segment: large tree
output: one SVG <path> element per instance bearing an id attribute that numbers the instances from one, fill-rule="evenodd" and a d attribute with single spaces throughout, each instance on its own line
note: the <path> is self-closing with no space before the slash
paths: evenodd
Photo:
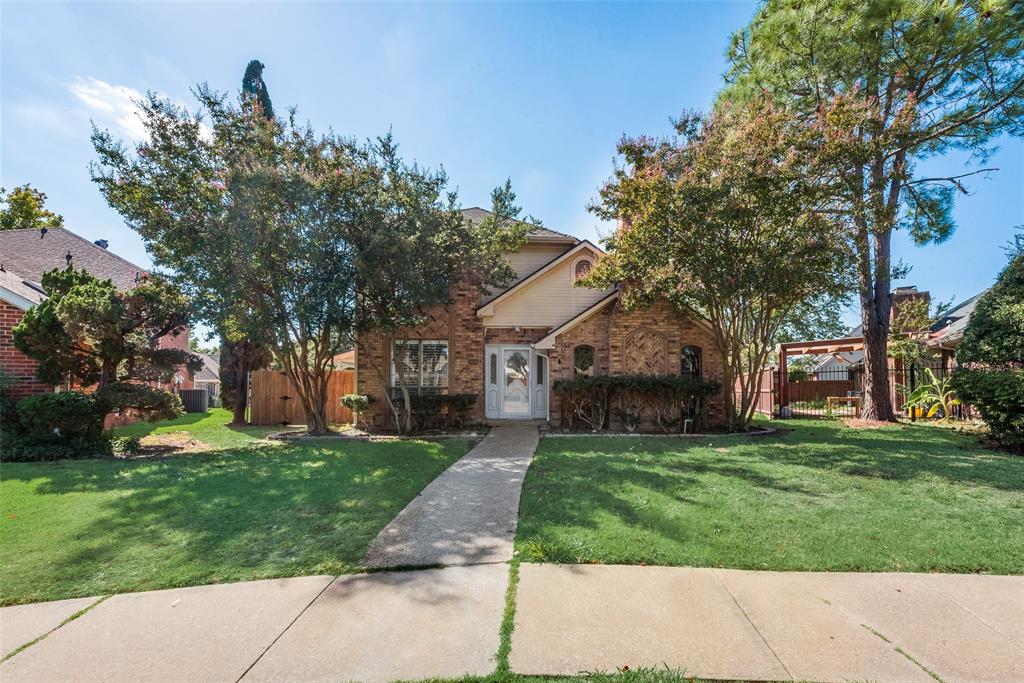
<path id="1" fill-rule="evenodd" d="M 188 303 L 176 286 L 159 277 L 146 276 L 132 289 L 121 292 L 108 280 L 101 280 L 86 272 L 69 267 L 46 272 L 41 279 L 48 296 L 43 302 L 29 309 L 13 330 L 14 345 L 20 351 L 38 362 L 37 375 L 42 382 L 56 386 L 67 382 L 80 387 L 96 386 L 96 395 L 107 411 L 132 408 L 148 413 L 153 418 L 174 416 L 173 396 L 148 388 L 144 382 L 169 382 L 182 365 L 198 371 L 198 359 L 188 351 L 160 346 L 162 338 L 187 333 Z"/>
<path id="2" fill-rule="evenodd" d="M 41 191 L 26 184 L 15 188 L 7 192 L 0 186 L 0 230 L 23 229 L 50 229 L 63 227 L 63 217 L 49 210 L 45 206 L 47 195 Z"/>
<path id="3" fill-rule="evenodd" d="M 730 102 L 769 93 L 822 132 L 827 142 L 822 149 L 841 181 L 835 201 L 855 228 L 850 236 L 858 261 L 858 286 L 866 356 L 864 416 L 873 419 L 896 419 L 889 392 L 886 343 L 890 327 L 892 264 L 891 241 L 893 230 L 907 229 L 918 244 L 945 240 L 954 229 L 951 211 L 956 192 L 966 192 L 966 178 L 984 172 L 985 168 L 951 169 L 949 173 L 920 174 L 919 162 L 952 149 L 965 150 L 984 161 L 1000 134 L 1021 135 L 1024 95 L 1024 3 L 999 0 L 769 0 L 762 4 L 751 23 L 733 36 L 729 54 L 731 65 L 722 99 Z"/>
<path id="4" fill-rule="evenodd" d="M 92 137 L 100 160 L 91 170 L 105 197 L 142 236 L 158 264 L 173 266 L 183 287 L 204 306 L 227 313 L 233 335 L 265 344 L 295 387 L 310 433 L 326 432 L 327 376 L 335 355 L 353 344 L 358 328 L 411 320 L 428 306 L 447 301 L 452 283 L 469 266 L 489 278 L 491 255 L 477 229 L 463 220 L 444 174 L 403 162 L 390 135 L 366 144 L 298 124 L 293 111 L 286 120 L 267 118 L 243 90 L 237 104 L 203 86 L 196 90 L 203 114 L 193 114 L 151 94 L 140 106 L 148 139 L 132 149 L 99 130 Z"/>
<path id="5" fill-rule="evenodd" d="M 815 297 L 840 296 L 848 284 L 850 255 L 844 240 L 835 234 L 843 228 L 831 211 L 827 179 L 819 175 L 805 146 L 814 139 L 783 110 L 763 100 L 742 107 L 722 107 L 708 117 L 685 116 L 676 123 L 677 137 L 659 140 L 646 137 L 622 140 L 618 149 L 627 162 L 601 190 L 601 202 L 593 208 L 602 218 L 620 220 L 620 226 L 607 242 L 608 252 L 591 272 L 590 283 L 604 286 L 622 282 L 626 307 L 642 304 L 655 297 L 666 297 L 681 307 L 696 310 L 710 320 L 716 349 L 724 359 L 723 394 L 731 427 L 745 429 L 752 416 L 763 368 L 791 314 Z M 740 389 L 738 403 L 734 398 L 734 384 Z"/>

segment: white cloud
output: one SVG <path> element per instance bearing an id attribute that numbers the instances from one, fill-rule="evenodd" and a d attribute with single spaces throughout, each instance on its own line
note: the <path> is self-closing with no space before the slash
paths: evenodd
<path id="1" fill-rule="evenodd" d="M 101 128 L 112 128 L 129 137 L 140 140 L 147 138 L 145 128 L 139 116 L 137 101 L 143 99 L 143 94 L 134 88 L 121 85 L 115 85 L 93 77 L 79 77 L 69 85 L 70 92 L 88 109 L 90 117 Z"/>

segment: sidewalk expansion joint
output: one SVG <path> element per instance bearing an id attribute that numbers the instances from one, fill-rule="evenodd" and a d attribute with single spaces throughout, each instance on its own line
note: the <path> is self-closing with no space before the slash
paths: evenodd
<path id="1" fill-rule="evenodd" d="M 756 625 L 736 598 L 720 575 L 718 571 L 713 569 L 712 572 L 715 577 L 729 596 L 733 602 L 772 655 L 791 680 L 795 680 L 794 676 Z"/>

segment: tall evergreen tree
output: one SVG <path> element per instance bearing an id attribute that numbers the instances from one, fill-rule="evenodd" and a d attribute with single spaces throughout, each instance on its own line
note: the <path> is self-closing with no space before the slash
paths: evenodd
<path id="1" fill-rule="evenodd" d="M 993 150 L 993 143 L 1001 134 L 1024 135 L 1024 3 L 1001 0 L 766 0 L 749 25 L 735 34 L 729 53 L 731 64 L 723 100 L 736 100 L 768 94 L 784 102 L 823 134 L 821 151 L 834 170 L 838 191 L 835 206 L 843 210 L 852 228 L 850 242 L 857 256 L 858 287 L 865 345 L 865 418 L 884 420 L 896 419 L 888 387 L 887 342 L 891 325 L 891 280 L 898 269 L 891 261 L 892 231 L 905 228 L 918 244 L 944 241 L 955 229 L 951 212 L 956 194 L 966 192 L 965 179 L 990 169 L 976 168 L 932 174 L 919 173 L 918 162 L 953 149 L 968 151 L 983 161 Z"/>
<path id="2" fill-rule="evenodd" d="M 274 118 L 274 112 L 268 89 L 263 79 L 262 75 L 265 65 L 258 60 L 251 60 L 248 65 L 243 76 L 242 85 L 243 101 L 250 106 L 257 102 L 268 120 Z"/>

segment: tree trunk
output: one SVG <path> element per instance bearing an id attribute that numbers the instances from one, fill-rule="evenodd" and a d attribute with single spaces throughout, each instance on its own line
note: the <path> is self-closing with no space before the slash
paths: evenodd
<path id="1" fill-rule="evenodd" d="M 236 379 L 232 410 L 232 425 L 243 425 L 247 423 L 246 414 L 249 390 L 249 378 L 250 366 L 247 354 L 242 353 L 234 355 L 234 371 Z"/>
<path id="2" fill-rule="evenodd" d="M 861 277 L 860 291 L 865 358 L 864 363 L 864 391 L 862 417 L 871 420 L 894 422 L 896 418 L 890 393 L 888 361 L 888 340 L 891 313 L 890 272 L 890 255 L 891 231 L 873 235 L 873 269 L 862 268 L 862 273 L 871 273 L 869 278 Z"/>

